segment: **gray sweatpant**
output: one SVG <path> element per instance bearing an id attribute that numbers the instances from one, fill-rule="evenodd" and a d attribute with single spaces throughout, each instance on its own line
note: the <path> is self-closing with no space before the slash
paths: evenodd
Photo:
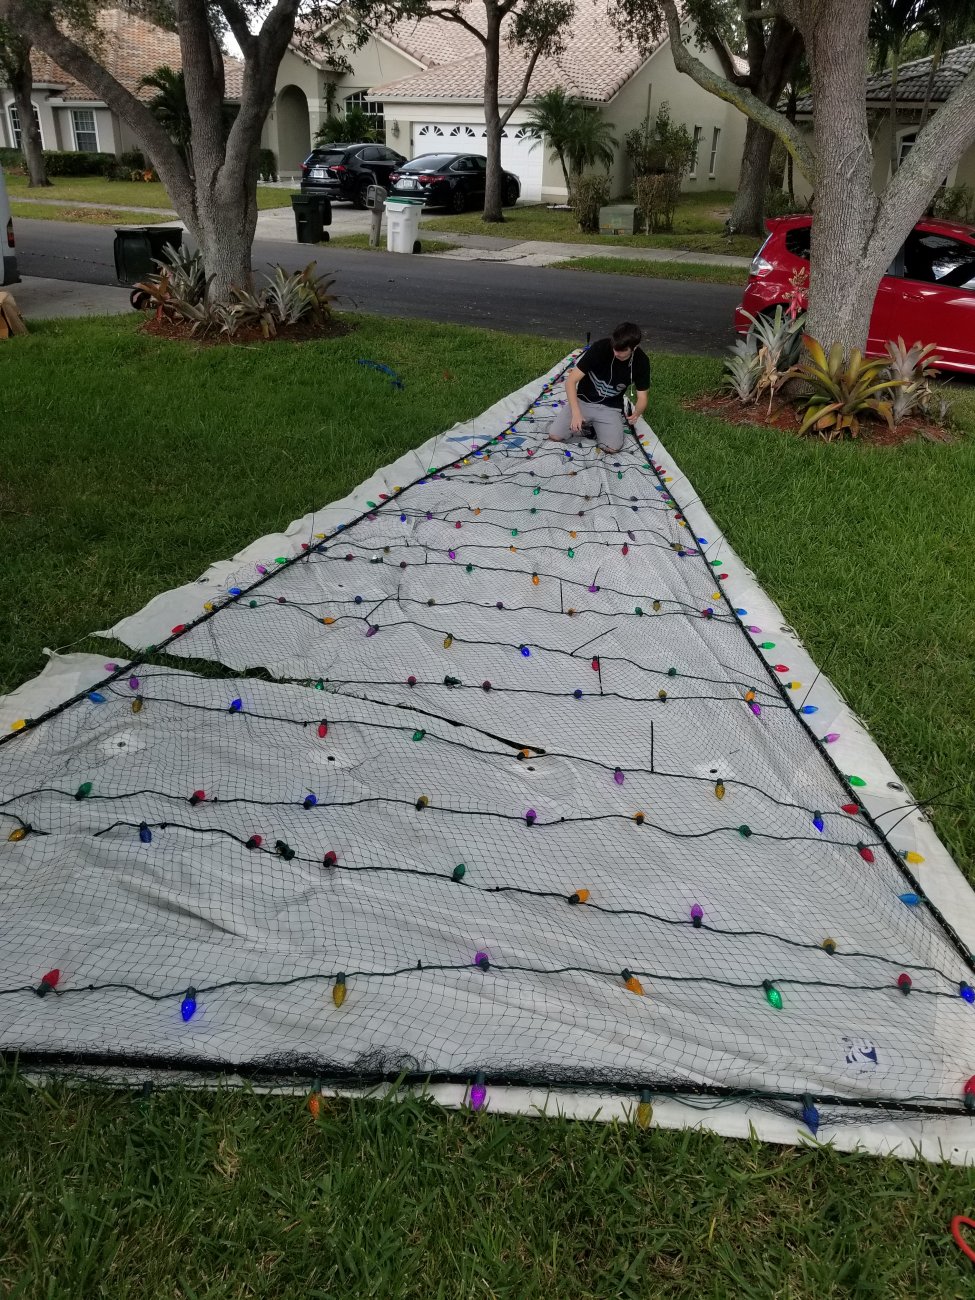
<path id="1" fill-rule="evenodd" d="M 618 452 L 623 448 L 626 427 L 621 409 L 579 400 L 578 404 L 584 424 L 588 423 L 593 426 L 599 447 L 608 452 Z M 573 441 L 582 437 L 582 433 L 573 433 L 570 428 L 572 416 L 568 403 L 558 410 L 550 428 L 549 437 L 558 441 Z"/>

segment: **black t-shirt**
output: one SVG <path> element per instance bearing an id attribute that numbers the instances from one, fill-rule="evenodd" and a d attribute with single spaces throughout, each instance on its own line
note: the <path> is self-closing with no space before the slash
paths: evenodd
<path id="1" fill-rule="evenodd" d="M 584 372 L 584 378 L 578 382 L 577 394 L 580 400 L 619 409 L 623 408 L 625 390 L 632 384 L 638 392 L 648 390 L 650 385 L 650 363 L 647 354 L 639 347 L 635 348 L 630 358 L 624 361 L 615 357 L 611 338 L 605 338 L 595 341 L 577 362 L 577 368 Z"/>

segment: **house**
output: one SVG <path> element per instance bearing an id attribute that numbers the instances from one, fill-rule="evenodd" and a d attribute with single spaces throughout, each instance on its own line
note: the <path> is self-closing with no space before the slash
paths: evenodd
<path id="1" fill-rule="evenodd" d="M 265 143 L 275 150 L 282 173 L 294 172 L 331 106 L 340 113 L 354 105 L 366 111 L 390 148 L 408 156 L 437 151 L 486 151 L 483 100 L 484 57 L 482 44 L 461 26 L 433 18 L 400 21 L 383 33 L 376 32 L 360 51 L 346 50 L 352 72 L 341 73 L 309 50 L 306 37 L 292 45 L 279 70 L 275 103 L 266 128 Z M 567 196 L 560 166 L 526 129 L 534 96 L 559 85 L 599 109 L 613 126 L 618 141 L 666 102 L 674 122 L 686 124 L 698 146 L 696 163 L 683 186 L 688 192 L 736 188 L 746 125 L 744 116 L 677 71 L 666 38 L 644 59 L 633 41 L 620 41 L 608 18 L 609 0 L 578 0 L 576 16 L 562 56 L 538 60 L 527 97 L 508 121 L 502 141 L 502 165 L 521 177 L 523 199 L 559 201 Z M 500 79 L 501 110 L 511 103 L 524 77 L 525 59 L 502 43 Z M 613 193 L 624 193 L 631 183 L 622 147 L 611 173 Z M 722 71 L 716 54 L 696 51 L 714 71 Z"/>
<path id="2" fill-rule="evenodd" d="M 867 107 L 872 124 L 871 136 L 874 158 L 873 185 L 880 194 L 891 175 L 892 131 L 895 136 L 896 158 L 901 162 L 915 142 L 930 87 L 929 118 L 937 112 L 955 88 L 975 67 L 975 44 L 965 44 L 945 52 L 938 67 L 932 71 L 932 56 L 900 65 L 898 70 L 896 94 L 896 120 L 891 119 L 891 73 L 889 69 L 868 77 L 866 84 Z M 975 188 L 975 140 L 946 179 L 947 185 L 967 185 Z M 807 94 L 796 102 L 796 121 L 812 128 L 813 98 Z M 808 199 L 811 188 L 798 171 L 795 176 L 796 197 Z"/>
<path id="3" fill-rule="evenodd" d="M 129 128 L 97 95 L 57 66 L 48 56 L 35 49 L 31 56 L 34 83 L 32 100 L 44 149 L 117 153 L 140 147 Z M 178 37 L 126 9 L 101 10 L 97 20 L 102 34 L 102 57 L 108 70 L 126 89 L 146 100 L 155 92 L 139 87 L 140 78 L 165 65 L 177 70 L 182 66 Z M 0 147 L 20 148 L 20 125 L 10 89 L 0 85 Z M 243 66 L 239 59 L 225 58 L 226 95 L 229 102 L 240 100 Z"/>

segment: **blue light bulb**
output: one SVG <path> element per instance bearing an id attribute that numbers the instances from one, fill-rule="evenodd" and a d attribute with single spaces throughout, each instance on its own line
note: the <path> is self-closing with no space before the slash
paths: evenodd
<path id="1" fill-rule="evenodd" d="M 242 710 L 242 701 L 240 698 L 236 698 L 231 702 L 230 711 L 239 712 Z"/>
<path id="2" fill-rule="evenodd" d="M 142 843 L 147 844 L 152 842 L 152 834 L 147 824 L 143 822 L 140 824 L 139 831 L 139 838 Z"/>
<path id="3" fill-rule="evenodd" d="M 818 1111 L 813 1102 L 812 1098 L 807 1094 L 803 1099 L 802 1117 L 804 1122 L 810 1130 L 815 1138 L 817 1134 L 820 1123 L 820 1116 Z"/>
<path id="4" fill-rule="evenodd" d="M 573 693 L 575 699 L 581 699 L 583 696 L 583 692 L 580 688 L 576 688 Z"/>
<path id="5" fill-rule="evenodd" d="M 240 587 L 230 587 L 229 590 L 229 595 L 236 597 L 242 595 Z"/>
<path id="6" fill-rule="evenodd" d="M 922 900 L 920 896 L 913 892 L 907 892 L 899 895 L 899 899 L 906 905 L 912 907 L 919 906 Z"/>
<path id="7" fill-rule="evenodd" d="M 312 793 L 308 793 L 303 800 L 303 805 L 305 809 L 309 809 L 317 805 L 318 801 L 316 795 Z"/>
<path id="8" fill-rule="evenodd" d="M 196 995 L 196 990 L 191 987 L 187 991 L 181 1003 L 180 1009 L 182 1018 L 184 1022 L 188 1022 L 193 1016 L 197 1010 Z"/>
<path id="9" fill-rule="evenodd" d="M 975 988 L 963 981 L 959 985 L 959 994 L 965 1001 L 971 1004 L 975 1002 Z"/>
<path id="10" fill-rule="evenodd" d="M 816 812 L 813 817 L 813 825 L 821 834 L 824 830 L 824 821 L 821 813 Z"/>
<path id="11" fill-rule="evenodd" d="M 801 707 L 801 713 L 805 715 L 810 715 L 818 712 L 818 706 L 808 705 L 808 704 Z"/>
<path id="12" fill-rule="evenodd" d="M 522 656 L 526 657 L 530 657 L 530 648 L 526 645 L 522 645 L 520 648 Z"/>
<path id="13" fill-rule="evenodd" d="M 88 697 L 91 702 L 98 704 L 105 702 L 105 696 L 97 691 L 90 692 Z"/>

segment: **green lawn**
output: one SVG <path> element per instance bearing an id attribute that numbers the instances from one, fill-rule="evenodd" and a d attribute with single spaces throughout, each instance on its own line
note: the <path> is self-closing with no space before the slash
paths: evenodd
<path id="1" fill-rule="evenodd" d="M 160 182 L 114 181 L 99 177 L 54 177 L 50 188 L 29 190 L 27 176 L 7 174 L 6 181 L 10 197 L 26 196 L 47 199 L 64 199 L 82 203 L 104 203 L 123 208 L 129 206 L 165 209 L 172 210 L 172 205 L 166 190 Z M 290 190 L 258 186 L 257 192 L 258 208 L 262 210 L 290 206 Z"/>
<path id="2" fill-rule="evenodd" d="M 385 237 L 377 250 L 371 247 L 368 233 L 355 233 L 341 236 L 332 236 L 328 242 L 329 247 L 361 249 L 369 251 L 386 251 Z M 426 254 L 437 254 L 455 249 L 461 246 L 451 242 L 430 239 L 421 240 L 421 253 Z"/>
<path id="3" fill-rule="evenodd" d="M 148 225 L 172 222 L 173 218 L 164 213 L 155 213 L 85 207 L 37 204 L 14 200 L 10 202 L 11 215 L 17 219 L 50 220 L 112 226 L 123 225 Z"/>
<path id="4" fill-rule="evenodd" d="M 428 228 L 464 234 L 487 234 L 522 240 L 539 240 L 591 245 L 668 248 L 752 257 L 761 242 L 750 235 L 726 237 L 723 233 L 723 224 L 734 195 L 722 191 L 701 195 L 685 196 L 676 212 L 673 233 L 629 236 L 607 236 L 581 233 L 572 212 L 550 211 L 544 206 L 522 206 L 507 210 L 503 224 L 484 224 L 479 213 L 428 217 L 421 223 Z"/>
<path id="5" fill-rule="evenodd" d="M 626 259 L 608 256 L 592 256 L 572 258 L 551 264 L 551 269 L 585 271 L 651 278 L 737 285 L 744 285 L 748 278 L 748 269 L 723 266 L 671 261 L 658 262 L 639 259 Z"/>
<path id="6" fill-rule="evenodd" d="M 0 1077 L 0 1293 L 29 1300 L 370 1297 L 425 1300 L 657 1300 L 946 1299 L 973 1295 L 975 1272 L 947 1236 L 951 1215 L 975 1209 L 975 1172 L 626 1127 L 444 1113 L 420 1104 L 330 1103 L 314 1125 L 300 1100 L 178 1091 L 144 1101 L 82 1087 L 31 1091 L 9 1074 Z M 39 324 L 3 351 L 3 418 L 0 422 L 1 691 L 40 669 L 40 647 L 66 645 L 322 502 L 342 496 L 378 466 L 544 370 L 565 350 L 559 342 L 423 323 L 361 318 L 354 333 L 324 344 L 204 348 L 157 342 L 137 334 L 135 317 Z M 822 444 L 685 412 L 680 399 L 716 384 L 720 362 L 655 356 L 650 417 L 733 543 L 918 795 L 951 789 L 935 821 L 971 879 L 975 872 L 975 632 L 968 586 L 968 558 L 975 547 L 975 404 L 969 389 L 959 416 L 967 431 L 953 446 L 920 443 L 897 450 Z M 356 362 L 361 356 L 390 364 L 407 382 L 402 393 Z"/>

